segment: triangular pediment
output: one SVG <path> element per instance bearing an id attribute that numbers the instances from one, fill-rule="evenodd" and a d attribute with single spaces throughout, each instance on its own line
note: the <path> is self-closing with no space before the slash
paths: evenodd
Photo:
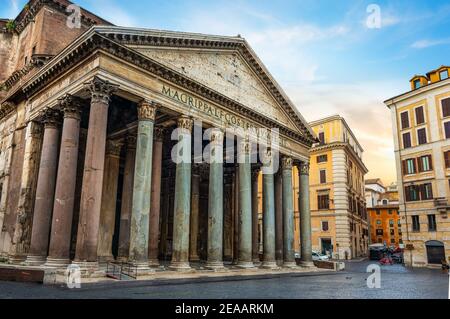
<path id="1" fill-rule="evenodd" d="M 186 76 L 255 111 L 281 124 L 298 133 L 302 133 L 289 116 L 278 103 L 238 52 L 226 51 L 202 50 L 173 48 L 158 48 L 142 46 L 132 46 L 133 49 L 146 56 Z"/>

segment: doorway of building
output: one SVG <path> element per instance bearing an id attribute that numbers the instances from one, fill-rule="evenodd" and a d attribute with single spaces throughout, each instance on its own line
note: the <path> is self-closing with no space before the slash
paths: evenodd
<path id="1" fill-rule="evenodd" d="M 445 260 L 445 250 L 444 245 L 442 242 L 433 240 L 431 241 L 426 242 L 426 246 L 428 262 L 430 264 L 440 264 L 443 259 Z"/>
<path id="2" fill-rule="evenodd" d="M 330 238 L 322 238 L 321 241 L 321 246 L 322 250 L 321 253 L 325 255 L 332 256 L 333 251 L 333 247 L 332 242 Z"/>

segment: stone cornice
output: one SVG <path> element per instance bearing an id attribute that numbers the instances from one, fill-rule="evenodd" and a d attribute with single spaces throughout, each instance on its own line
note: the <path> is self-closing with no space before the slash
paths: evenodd
<path id="1" fill-rule="evenodd" d="M 148 71 L 165 80 L 176 84 L 188 90 L 213 101 L 249 118 L 253 119 L 266 127 L 278 128 L 281 134 L 300 142 L 309 147 L 316 141 L 307 128 L 302 130 L 303 134 L 294 131 L 282 125 L 270 118 L 260 114 L 237 102 L 185 76 L 178 72 L 168 68 L 161 64 L 145 56 L 98 33 L 93 28 L 85 34 L 83 39 L 78 40 L 49 63 L 37 74 L 23 86 L 23 91 L 27 96 L 31 96 L 43 88 L 50 82 L 73 66 L 75 64 L 87 58 L 89 55 L 98 50 L 103 50 L 116 57 L 126 61 Z"/>
<path id="2" fill-rule="evenodd" d="M 4 102 L 0 107 L 0 120 L 7 116 L 8 115 L 14 110 L 15 110 L 16 106 L 14 103 L 8 102 Z"/>

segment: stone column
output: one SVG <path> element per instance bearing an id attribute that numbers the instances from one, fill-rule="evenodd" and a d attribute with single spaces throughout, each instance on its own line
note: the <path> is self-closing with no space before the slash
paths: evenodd
<path id="1" fill-rule="evenodd" d="M 132 203 L 134 176 L 134 171 L 136 155 L 136 135 L 129 135 L 127 138 L 127 145 L 124 170 L 123 183 L 121 210 L 119 234 L 118 255 L 117 261 L 126 262 L 128 259 L 130 244 L 130 227 Z"/>
<path id="2" fill-rule="evenodd" d="M 60 112 L 50 109 L 46 109 L 43 113 L 44 133 L 41 154 L 35 201 L 30 251 L 27 257 L 26 263 L 30 265 L 41 265 L 45 263 L 47 257 L 49 241 L 52 211 L 53 207 L 55 190 L 59 139 L 60 132 L 59 128 L 60 122 Z"/>
<path id="3" fill-rule="evenodd" d="M 305 162 L 301 162 L 299 165 L 299 185 L 300 189 L 299 202 L 300 219 L 301 251 L 301 265 L 305 267 L 312 267 L 314 266 L 312 258 L 311 219 L 310 207 L 309 180 L 309 163 Z"/>
<path id="4" fill-rule="evenodd" d="M 163 140 L 164 134 L 164 129 L 160 127 L 155 128 L 153 151 L 152 174 L 151 201 L 149 227 L 149 248 L 148 252 L 149 258 L 149 266 L 154 267 L 159 267 L 159 246 L 160 224 L 160 220 L 161 212 L 160 208 L 161 198 L 161 188 L 162 166 Z"/>
<path id="5" fill-rule="evenodd" d="M 265 163 L 263 167 L 263 246 L 264 254 L 262 267 L 268 269 L 273 269 L 277 267 L 275 256 L 275 207 L 274 184 L 274 175 L 272 166 L 273 158 L 272 152 L 269 148 L 266 155 Z"/>
<path id="6" fill-rule="evenodd" d="M 250 143 L 248 139 L 243 139 L 240 144 L 240 148 L 238 156 L 239 160 L 239 210 L 240 208 L 239 217 L 239 234 L 240 232 L 239 241 L 239 248 L 238 267 L 243 268 L 253 268 L 254 266 L 252 256 L 252 203 L 252 189 L 251 191 L 252 179 L 250 157 Z"/>
<path id="7" fill-rule="evenodd" d="M 152 184 L 153 141 L 154 128 L 154 124 L 156 113 L 156 104 L 143 100 L 138 107 L 138 129 L 135 170 L 134 179 L 130 235 L 130 241 L 129 262 L 138 267 L 138 271 L 148 271 L 148 265 L 149 221 Z"/>
<path id="8" fill-rule="evenodd" d="M 174 210 L 173 233 L 173 253 L 170 268 L 174 270 L 190 270 L 189 259 L 189 241 L 190 219 L 191 183 L 191 139 L 193 119 L 183 116 L 178 119 L 178 141 L 176 153 L 177 154 L 176 163 L 176 172 L 175 193 Z"/>
<path id="9" fill-rule="evenodd" d="M 118 87 L 96 77 L 87 85 L 90 91 L 92 96 L 91 102 L 84 169 L 83 178 L 77 239 L 75 261 L 85 266 L 96 268 L 97 264 L 98 237 L 102 194 L 107 128 L 108 112 L 110 97 Z"/>
<path id="10" fill-rule="evenodd" d="M 274 193 L 275 191 L 275 236 L 276 240 L 275 247 L 275 251 L 276 261 L 278 265 L 282 265 L 283 261 L 283 179 L 282 172 L 278 171 L 274 176 L 275 182 Z"/>
<path id="11" fill-rule="evenodd" d="M 108 140 L 106 147 L 105 165 L 103 183 L 100 219 L 99 235 L 98 256 L 100 262 L 108 262 L 113 260 L 114 258 L 112 254 L 112 244 L 114 232 L 116 211 L 117 197 L 118 183 L 120 164 L 120 155 L 123 142 L 121 141 Z"/>
<path id="12" fill-rule="evenodd" d="M 223 141 L 224 135 L 222 131 L 218 129 L 214 129 L 211 133 L 210 138 L 210 160 L 209 181 L 208 214 L 208 245 L 207 262 L 206 267 L 215 270 L 224 268 L 223 263 Z"/>
<path id="13" fill-rule="evenodd" d="M 190 229 L 190 256 L 189 258 L 191 262 L 197 262 L 201 260 L 198 253 L 198 246 L 199 224 L 199 216 L 200 194 L 200 177 L 199 164 L 194 164 L 192 170 L 192 175 L 191 206 Z"/>
<path id="14" fill-rule="evenodd" d="M 252 255 L 253 263 L 260 263 L 259 250 L 259 199 L 258 195 L 259 191 L 259 184 L 260 168 L 259 167 L 252 169 Z"/>
<path id="15" fill-rule="evenodd" d="M 282 160 L 282 192 L 283 196 L 282 200 L 283 220 L 284 229 L 283 236 L 284 241 L 283 246 L 284 253 L 283 267 L 296 267 L 294 245 L 294 217 L 293 196 L 292 173 L 293 162 L 292 158 L 288 157 L 284 157 Z"/>
<path id="16" fill-rule="evenodd" d="M 78 157 L 82 100 L 72 96 L 68 95 L 60 101 L 64 114 L 64 119 L 62 131 L 59 161 L 55 192 L 49 250 L 46 266 L 65 266 L 70 263 L 70 255 L 71 233 L 73 219 L 75 194 L 77 178 L 77 171 Z"/>

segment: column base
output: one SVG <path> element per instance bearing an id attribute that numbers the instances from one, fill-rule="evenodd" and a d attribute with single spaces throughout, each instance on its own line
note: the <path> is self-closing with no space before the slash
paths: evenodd
<path id="1" fill-rule="evenodd" d="M 206 269 L 212 270 L 216 271 L 223 270 L 225 269 L 224 264 L 222 261 L 211 261 L 210 263 L 208 260 L 205 266 Z"/>
<path id="2" fill-rule="evenodd" d="M 127 263 L 129 259 L 127 258 L 129 257 L 126 257 L 120 256 L 116 258 L 116 262 L 121 263 Z"/>
<path id="3" fill-rule="evenodd" d="M 148 264 L 149 267 L 152 268 L 159 268 L 160 266 L 160 264 L 159 259 L 149 259 Z"/>
<path id="4" fill-rule="evenodd" d="M 169 270 L 182 272 L 185 271 L 193 271 L 193 270 L 190 266 L 189 262 L 174 262 L 172 261 L 168 268 L 169 268 Z"/>
<path id="5" fill-rule="evenodd" d="M 84 278 L 95 278 L 102 277 L 106 276 L 106 268 L 100 266 L 98 262 L 89 262 L 73 261 L 71 265 L 68 267 L 77 267 L 77 265 L 80 269 L 81 277 Z"/>
<path id="6" fill-rule="evenodd" d="M 304 268 L 316 268 L 313 262 L 311 261 L 300 261 L 300 266 Z"/>
<path id="7" fill-rule="evenodd" d="M 67 268 L 67 266 L 71 264 L 71 261 L 68 259 L 51 258 L 47 258 L 47 259 L 44 265 L 45 267 L 58 268 Z"/>
<path id="8" fill-rule="evenodd" d="M 297 262 L 283 262 L 282 267 L 284 268 L 293 269 L 297 269 L 300 267 L 295 263 Z"/>
<path id="9" fill-rule="evenodd" d="M 261 266 L 262 269 L 266 269 L 273 270 L 279 269 L 279 267 L 275 261 L 264 261 Z"/>
<path id="10" fill-rule="evenodd" d="M 200 257 L 198 256 L 193 256 L 189 257 L 190 262 L 200 262 Z"/>
<path id="11" fill-rule="evenodd" d="M 98 262 L 102 264 L 103 264 L 107 263 L 112 262 L 114 261 L 114 257 L 111 255 L 109 256 L 98 256 Z"/>
<path id="12" fill-rule="evenodd" d="M 243 269 L 254 269 L 255 267 L 254 263 L 253 262 L 245 261 L 240 261 L 239 263 L 238 261 L 237 267 Z"/>
<path id="13" fill-rule="evenodd" d="M 154 270 L 149 267 L 149 263 L 147 262 L 131 262 L 129 263 L 132 267 L 136 267 L 136 275 L 137 277 L 144 276 L 154 273 Z"/>
<path id="14" fill-rule="evenodd" d="M 45 264 L 47 259 L 47 257 L 45 256 L 29 255 L 25 261 L 25 264 L 28 266 L 41 266 Z"/>

